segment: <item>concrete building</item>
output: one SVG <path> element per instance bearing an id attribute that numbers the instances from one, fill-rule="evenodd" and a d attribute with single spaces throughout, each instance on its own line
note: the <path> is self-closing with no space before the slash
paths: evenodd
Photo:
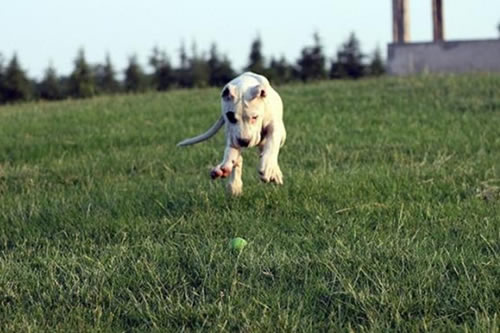
<path id="1" fill-rule="evenodd" d="M 443 0 L 432 0 L 433 42 L 415 43 L 410 42 L 408 0 L 393 0 L 393 43 L 388 45 L 388 60 L 387 65 L 388 73 L 394 75 L 405 75 L 430 72 L 441 73 L 486 72 L 500 72 L 500 39 L 452 41 L 445 41 L 443 23 Z"/>

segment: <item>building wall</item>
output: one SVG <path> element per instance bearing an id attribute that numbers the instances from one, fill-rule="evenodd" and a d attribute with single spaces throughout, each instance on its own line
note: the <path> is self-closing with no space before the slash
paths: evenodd
<path id="1" fill-rule="evenodd" d="M 477 72 L 500 72 L 500 39 L 495 40 L 490 40 L 450 41 L 422 43 L 410 43 L 388 44 L 388 72 L 393 75 L 404 75 L 429 72 L 446 73 Z"/>

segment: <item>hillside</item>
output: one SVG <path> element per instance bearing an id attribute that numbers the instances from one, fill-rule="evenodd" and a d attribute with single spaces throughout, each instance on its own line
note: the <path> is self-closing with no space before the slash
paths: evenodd
<path id="1" fill-rule="evenodd" d="M 0 331 L 186 331 L 307 332 L 353 330 L 380 331 L 499 330 L 500 290 L 500 75 L 470 75 L 325 82 L 277 87 L 284 100 L 288 138 L 279 158 L 286 185 L 278 187 L 258 182 L 256 151 L 245 151 L 244 196 L 230 199 L 224 193 L 224 182 L 209 180 L 209 169 L 222 159 L 223 133 L 205 143 L 181 149 L 174 143 L 208 129 L 219 114 L 219 91 L 212 89 L 104 97 L 85 100 L 0 106 Z M 245 238 L 249 244 L 239 255 L 227 249 L 230 238 L 238 236 Z"/>

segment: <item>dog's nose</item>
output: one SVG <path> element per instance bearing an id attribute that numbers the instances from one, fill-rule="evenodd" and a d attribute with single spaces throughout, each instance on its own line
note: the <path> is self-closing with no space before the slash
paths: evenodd
<path id="1" fill-rule="evenodd" d="M 248 147 L 248 146 L 250 142 L 250 141 L 251 140 L 247 139 L 238 138 L 237 141 L 239 146 L 244 147 Z"/>

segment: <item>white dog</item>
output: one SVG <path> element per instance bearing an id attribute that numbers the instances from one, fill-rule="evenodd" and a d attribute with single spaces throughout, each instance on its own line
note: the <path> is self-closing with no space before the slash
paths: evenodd
<path id="1" fill-rule="evenodd" d="M 229 177 L 228 189 L 231 194 L 238 195 L 242 193 L 242 180 L 241 180 L 243 161 L 241 154 L 243 148 L 258 146 L 260 150 L 260 161 L 258 169 L 261 180 L 265 182 L 283 183 L 283 176 L 278 164 L 278 158 L 280 147 L 285 143 L 286 133 L 283 121 L 283 104 L 279 95 L 271 86 L 268 80 L 263 76 L 251 72 L 247 72 L 232 80 L 223 88 L 221 96 L 221 104 L 222 114 L 215 124 L 205 133 L 195 137 L 181 141 L 177 146 L 184 146 L 194 144 L 209 139 L 225 124 L 226 134 L 226 146 L 223 161 L 211 170 L 212 179 Z"/>

